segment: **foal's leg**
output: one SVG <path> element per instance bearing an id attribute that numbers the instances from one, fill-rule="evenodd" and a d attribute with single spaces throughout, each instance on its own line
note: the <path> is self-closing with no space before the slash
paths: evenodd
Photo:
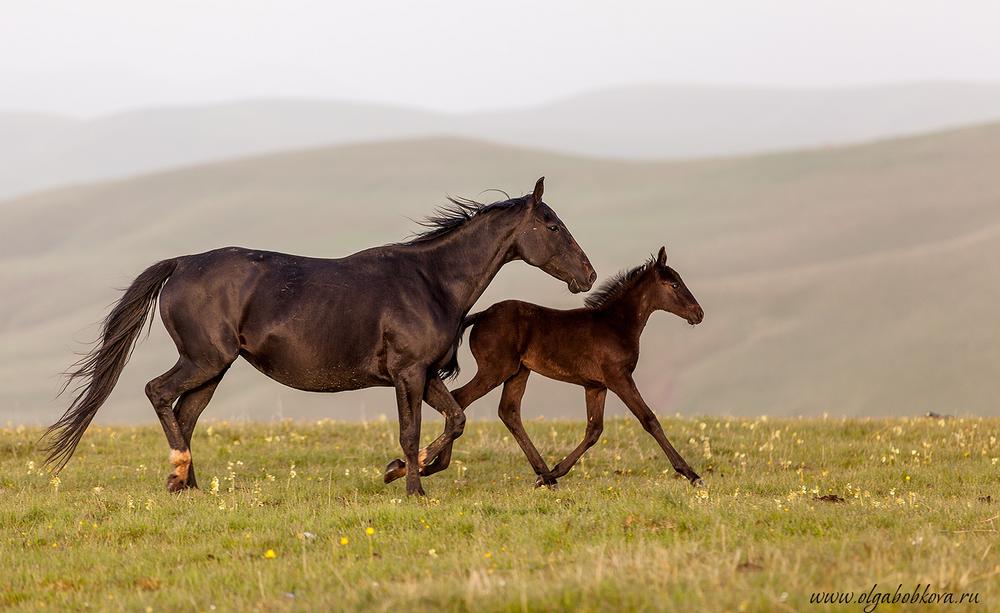
<path id="1" fill-rule="evenodd" d="M 171 449 L 170 462 L 175 468 L 167 478 L 167 488 L 171 493 L 188 488 L 188 479 L 191 462 L 191 456 L 186 439 L 173 409 L 174 402 L 185 393 L 196 389 L 215 378 L 221 372 L 219 368 L 208 369 L 195 363 L 183 355 L 172 369 L 146 384 L 146 394 L 158 416 Z"/>
<path id="2" fill-rule="evenodd" d="M 183 436 L 189 452 L 194 429 L 199 417 L 210 401 L 225 372 L 225 370 L 213 379 L 193 390 L 186 392 L 180 397 L 174 410 Z M 189 464 L 186 483 L 188 487 L 197 488 L 197 484 L 193 462 Z"/>
<path id="3" fill-rule="evenodd" d="M 587 414 L 588 420 L 584 439 L 571 453 L 564 458 L 551 470 L 547 476 L 553 484 L 559 478 L 565 475 L 586 451 L 598 441 L 603 431 L 603 426 L 605 403 L 607 389 L 603 387 L 587 387 L 586 392 Z M 535 485 L 543 485 L 542 476 Z"/>
<path id="4" fill-rule="evenodd" d="M 609 381 L 609 388 L 618 395 L 630 410 L 639 420 L 643 427 L 660 445 L 676 472 L 684 476 L 695 486 L 703 486 L 704 484 L 702 480 L 680 455 L 667 439 L 655 415 L 642 398 L 630 374 L 625 374 L 614 381 Z"/>
<path id="5" fill-rule="evenodd" d="M 549 470 L 542 457 L 530 439 L 523 426 L 521 418 L 521 401 L 526 388 L 527 379 L 532 371 L 522 365 L 515 375 L 505 382 L 498 411 L 499 416 L 518 443 L 538 477 L 536 486 L 547 485 L 555 485 L 555 481 L 548 478 Z"/>
<path id="6" fill-rule="evenodd" d="M 414 367 L 397 374 L 395 384 L 399 418 L 400 436 L 399 440 L 407 463 L 411 466 L 419 466 L 420 437 L 422 400 L 425 386 L 426 372 L 426 367 Z M 406 486 L 408 495 L 426 495 L 420 483 L 420 470 L 408 471 L 406 475 L 407 481 Z"/>

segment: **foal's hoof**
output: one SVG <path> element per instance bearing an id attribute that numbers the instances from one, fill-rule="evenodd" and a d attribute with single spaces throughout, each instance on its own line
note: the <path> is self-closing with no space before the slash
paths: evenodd
<path id="1" fill-rule="evenodd" d="M 177 493 L 189 489 L 190 486 L 187 481 L 174 474 L 170 474 L 167 479 L 167 491 L 171 493 Z"/>
<path id="2" fill-rule="evenodd" d="M 549 489 L 556 489 L 558 486 L 556 479 L 540 475 L 536 480 L 535 484 L 535 488 L 546 487 Z"/>
<path id="3" fill-rule="evenodd" d="M 417 486 L 417 488 L 412 491 L 408 489 L 407 494 L 409 496 L 416 496 L 425 497 L 426 495 L 424 490 L 421 486 Z"/>
<path id="4" fill-rule="evenodd" d="M 691 485 L 696 488 L 703 488 L 707 487 L 704 481 L 700 477 L 696 477 L 691 480 Z"/>
<path id="5" fill-rule="evenodd" d="M 384 474 L 384 483 L 388 484 L 406 475 L 406 465 L 404 461 L 399 459 L 395 459 L 387 465 Z"/>

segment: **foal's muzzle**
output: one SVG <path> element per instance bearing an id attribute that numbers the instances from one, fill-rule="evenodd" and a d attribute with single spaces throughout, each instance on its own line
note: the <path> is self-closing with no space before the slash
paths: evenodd
<path id="1" fill-rule="evenodd" d="M 693 326 L 699 324 L 703 321 L 704 317 L 704 311 L 700 306 L 696 306 L 690 313 L 687 318 L 688 323 Z"/>

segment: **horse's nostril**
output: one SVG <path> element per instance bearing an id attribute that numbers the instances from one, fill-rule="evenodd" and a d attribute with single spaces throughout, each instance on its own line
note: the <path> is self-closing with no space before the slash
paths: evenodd
<path id="1" fill-rule="evenodd" d="M 597 275 L 596 271 L 592 271 L 588 278 L 588 282 L 592 285 L 597 279 Z"/>

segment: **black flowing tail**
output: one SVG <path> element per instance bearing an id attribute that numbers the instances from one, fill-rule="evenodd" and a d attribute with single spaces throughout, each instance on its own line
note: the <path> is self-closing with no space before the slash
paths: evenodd
<path id="1" fill-rule="evenodd" d="M 483 313 L 482 311 L 466 317 L 460 326 L 455 343 L 452 350 L 452 356 L 449 362 L 443 367 L 438 372 L 439 377 L 444 380 L 453 379 L 458 376 L 460 369 L 458 362 L 458 350 L 461 344 L 466 329 L 475 324 Z"/>
<path id="2" fill-rule="evenodd" d="M 63 392 L 76 380 L 83 381 L 75 390 L 73 402 L 61 418 L 46 430 L 43 449 L 47 452 L 46 465 L 54 465 L 57 472 L 69 461 L 84 433 L 99 409 L 110 395 L 131 355 L 137 339 L 150 316 L 151 311 L 164 284 L 176 269 L 177 260 L 171 259 L 161 261 L 151 266 L 138 276 L 115 305 L 103 322 L 102 337 L 91 351 L 71 366 Z"/>

